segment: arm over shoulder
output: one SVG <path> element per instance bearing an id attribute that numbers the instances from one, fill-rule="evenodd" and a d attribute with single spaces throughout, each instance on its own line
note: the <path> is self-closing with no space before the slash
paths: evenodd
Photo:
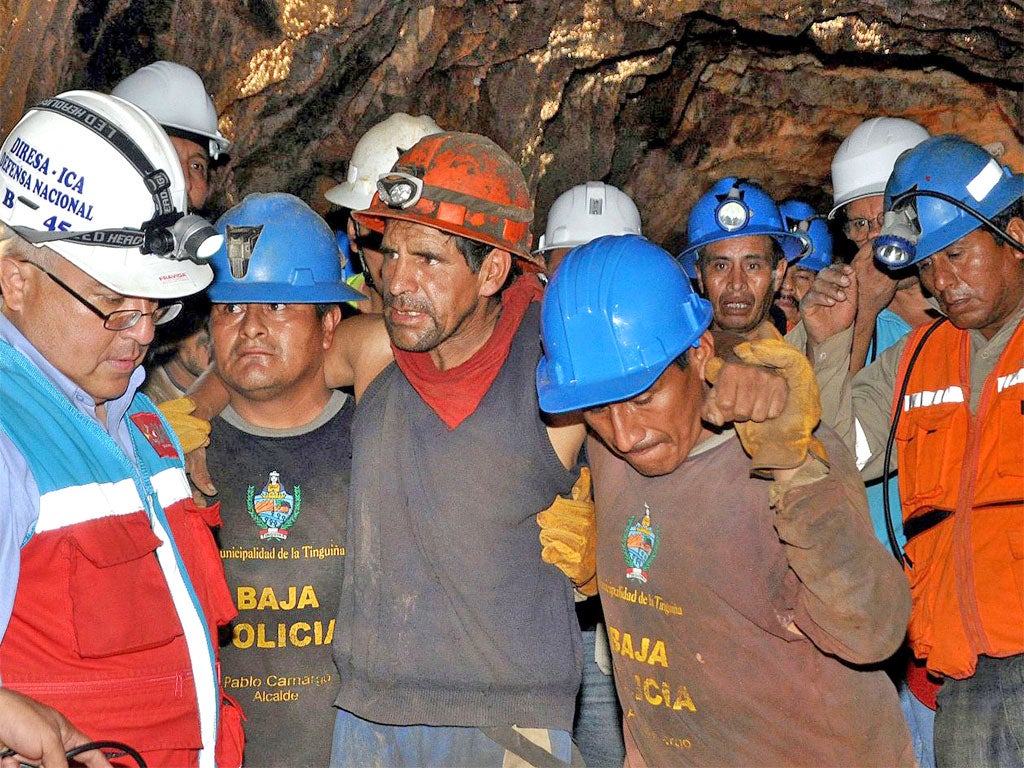
<path id="1" fill-rule="evenodd" d="M 572 468 L 576 463 L 586 435 L 586 428 L 578 414 L 568 414 L 569 418 L 560 418 L 551 423 L 547 427 L 548 436 L 555 451 L 565 468 Z"/>
<path id="2" fill-rule="evenodd" d="M 353 386 L 357 401 L 369 384 L 394 359 L 384 321 L 380 315 L 362 314 L 346 319 L 337 326 L 332 345 L 327 352 L 325 363 L 325 380 L 329 387 Z"/>

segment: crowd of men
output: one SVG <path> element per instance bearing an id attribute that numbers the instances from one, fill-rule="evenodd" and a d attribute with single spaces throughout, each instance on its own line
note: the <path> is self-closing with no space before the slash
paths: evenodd
<path id="1" fill-rule="evenodd" d="M 29 109 L 0 147 L 0 485 L 0 761 L 109 767 L 135 752 L 150 766 L 989 766 L 1024 765 L 1024 179 L 981 145 L 895 117 L 870 118 L 849 135 L 832 160 L 833 210 L 819 213 L 804 200 L 776 201 L 758 181 L 722 177 L 687 212 L 687 245 L 675 256 L 644 237 L 638 206 L 620 189 L 591 180 L 561 194 L 534 243 L 534 204 L 520 167 L 483 135 L 442 130 L 431 118 L 392 114 L 357 142 L 346 179 L 325 194 L 347 221 L 337 233 L 303 201 L 285 192 L 253 193 L 210 223 L 209 165 L 231 150 L 199 75 L 178 63 L 156 62 L 126 78 L 109 94 L 71 90 Z M 835 257 L 838 236 L 856 251 L 849 264 Z"/>

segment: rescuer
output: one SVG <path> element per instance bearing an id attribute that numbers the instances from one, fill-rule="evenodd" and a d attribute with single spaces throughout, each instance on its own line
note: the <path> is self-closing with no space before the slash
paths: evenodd
<path id="1" fill-rule="evenodd" d="M 150 400 L 137 392 L 144 374 L 140 367 L 157 325 L 173 320 L 183 297 L 205 289 L 213 274 L 205 263 L 220 239 L 205 220 L 186 212 L 186 186 L 172 143 L 147 113 L 122 100 L 89 91 L 73 91 L 45 100 L 27 112 L 0 148 L 4 158 L 15 143 L 32 148 L 40 166 L 16 158 L 23 173 L 0 172 L 0 374 L 4 389 L 0 414 L 0 481 L 5 493 L 0 531 L 0 672 L 4 688 L 25 694 L 57 710 L 94 738 L 121 740 L 139 751 L 150 766 L 239 766 L 241 727 L 237 710 L 222 708 L 212 636 L 235 615 L 209 526 L 217 522 L 215 512 L 194 507 L 179 447 Z M 43 193 L 42 164 L 49 165 L 49 184 L 74 184 L 87 209 L 70 209 Z"/>
<path id="2" fill-rule="evenodd" d="M 900 552 L 914 600 L 908 634 L 909 646 L 931 674 L 943 678 L 934 726 L 936 765 L 1003 765 L 1021 762 L 1024 739 L 1024 612 L 1020 534 L 1024 521 L 1024 433 L 1021 429 L 1021 403 L 1024 393 L 1024 180 L 977 145 L 953 134 L 929 138 L 899 157 L 885 189 L 885 221 L 874 245 L 874 257 L 887 268 L 916 267 L 924 289 L 934 297 L 945 317 L 915 329 L 849 380 L 848 366 L 858 304 L 859 276 L 849 265 L 821 270 L 803 305 L 810 352 L 825 399 L 835 402 L 835 427 L 856 454 L 866 478 L 898 466 L 905 546 Z"/>

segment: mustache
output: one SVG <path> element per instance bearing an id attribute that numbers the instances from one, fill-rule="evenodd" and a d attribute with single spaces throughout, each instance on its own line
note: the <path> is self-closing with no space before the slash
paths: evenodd
<path id="1" fill-rule="evenodd" d="M 395 309 L 401 311 L 410 311 L 419 312 L 430 314 L 433 308 L 428 301 L 417 297 L 400 295 L 398 296 L 387 294 L 384 297 L 384 307 L 390 309 Z"/>
<path id="2" fill-rule="evenodd" d="M 966 292 L 960 292 L 952 293 L 942 292 L 936 297 L 941 303 L 947 305 L 971 298 L 971 294 Z"/>
<path id="3" fill-rule="evenodd" d="M 645 437 L 624 452 L 625 455 L 629 455 L 641 452 L 657 445 L 659 441 L 651 437 Z"/>
<path id="4" fill-rule="evenodd" d="M 275 354 L 277 350 L 273 347 L 267 344 L 247 342 L 245 343 L 237 344 L 232 348 L 231 352 L 233 356 L 238 356 L 253 353 L 258 353 Z"/>

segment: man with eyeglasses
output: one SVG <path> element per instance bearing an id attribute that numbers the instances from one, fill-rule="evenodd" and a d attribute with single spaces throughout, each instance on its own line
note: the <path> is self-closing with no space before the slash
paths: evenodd
<path id="1" fill-rule="evenodd" d="M 879 353 L 913 328 L 934 318 L 935 313 L 924 297 L 917 274 L 913 270 L 890 273 L 877 266 L 872 256 L 871 247 L 883 224 L 883 197 L 886 183 L 898 156 L 929 137 L 928 131 L 915 122 L 902 118 L 876 117 L 862 123 L 842 142 L 831 164 L 834 204 L 827 218 L 843 217 L 843 233 L 857 249 L 852 262 L 860 284 L 859 303 L 851 361 L 852 374 L 874 360 Z"/>
<path id="2" fill-rule="evenodd" d="M 977 145 L 956 135 L 930 137 L 897 160 L 885 191 L 886 223 L 875 244 L 874 257 L 888 268 L 916 267 L 925 289 L 933 296 L 946 317 L 913 330 L 850 380 L 847 363 L 860 282 L 852 266 L 823 269 L 804 302 L 803 313 L 823 402 L 831 401 L 834 412 L 829 420 L 855 451 L 865 478 L 898 466 L 902 529 L 906 539 L 900 553 L 914 598 L 907 641 L 928 674 L 942 677 L 934 723 L 934 759 L 941 766 L 1020 765 L 1024 762 L 1024 435 L 1021 422 L 1024 390 L 1024 180 Z"/>
<path id="3" fill-rule="evenodd" d="M 183 297 L 205 289 L 213 273 L 203 262 L 218 245 L 218 235 L 203 218 L 186 213 L 186 183 L 172 144 L 151 117 L 127 102 L 89 91 L 73 91 L 41 102 L 22 118 L 0 148 L 0 375 L 4 389 L 0 418 L 0 482 L 6 502 L 0 507 L 0 688 L 16 707 L 0 715 L 0 742 L 16 745 L 23 758 L 61 765 L 59 750 L 81 740 L 68 737 L 66 719 L 95 739 L 120 741 L 136 749 L 150 766 L 240 765 L 242 734 L 238 711 L 222 709 L 213 637 L 235 614 L 211 531 L 216 515 L 193 504 L 178 445 L 150 400 L 137 392 L 144 375 L 140 366 L 157 326 L 175 318 Z M 107 766 L 101 754 L 92 752 L 88 765 Z"/>
<path id="4" fill-rule="evenodd" d="M 876 263 L 871 250 L 883 224 L 885 187 L 898 157 L 929 138 L 928 131 L 915 122 L 904 118 L 876 117 L 860 123 L 842 143 L 831 162 L 834 204 L 828 218 L 843 217 L 843 232 L 857 249 L 851 264 L 858 285 L 857 308 L 849 366 L 850 374 L 856 373 L 913 329 L 932 320 L 938 315 L 923 294 L 916 269 L 889 271 Z M 914 739 L 916 757 L 923 768 L 934 766 L 934 756 L 931 748 L 936 686 L 913 660 L 894 659 L 894 675 L 897 679 L 903 708 Z M 896 542 L 901 548 L 905 542 L 901 519 L 898 479 L 892 475 L 884 488 L 882 478 L 875 476 L 865 482 L 872 522 L 877 536 L 884 544 L 888 542 L 884 494 L 888 492 Z M 822 397 L 823 421 L 832 425 L 837 404 L 826 392 Z"/>

